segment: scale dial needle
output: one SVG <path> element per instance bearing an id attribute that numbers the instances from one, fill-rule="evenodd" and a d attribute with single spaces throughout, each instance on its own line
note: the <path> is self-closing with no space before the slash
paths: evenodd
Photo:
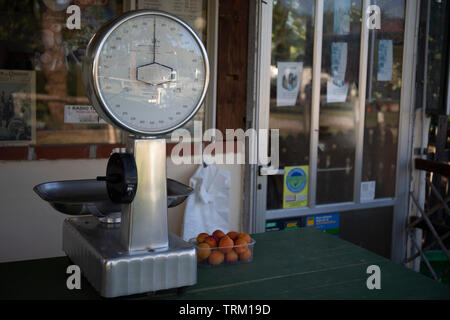
<path id="1" fill-rule="evenodd" d="M 155 63 L 156 59 L 156 17 L 154 17 L 154 25 L 153 42 L 153 54 L 154 52 L 153 59 L 153 63 Z"/>

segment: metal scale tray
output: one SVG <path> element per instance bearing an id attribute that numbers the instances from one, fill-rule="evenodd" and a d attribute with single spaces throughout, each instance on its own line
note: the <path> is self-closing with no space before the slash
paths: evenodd
<path id="1" fill-rule="evenodd" d="M 110 200 L 108 195 L 105 181 L 98 181 L 94 179 L 88 179 L 84 180 L 74 180 L 47 182 L 37 185 L 33 189 L 42 199 L 50 203 L 53 208 L 62 213 L 70 215 L 82 215 L 107 216 L 121 211 L 121 204 L 114 203 Z M 167 205 L 169 208 L 177 206 L 183 202 L 194 190 L 190 187 L 171 179 L 167 179 Z"/>

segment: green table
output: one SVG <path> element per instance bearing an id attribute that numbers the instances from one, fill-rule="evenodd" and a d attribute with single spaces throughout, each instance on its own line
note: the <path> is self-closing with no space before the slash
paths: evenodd
<path id="1" fill-rule="evenodd" d="M 173 289 L 152 295 L 137 295 L 125 298 L 142 299 L 450 299 L 450 288 L 392 262 L 373 253 L 330 235 L 314 229 L 305 228 L 298 230 L 271 232 L 252 236 L 256 240 L 253 262 L 239 265 L 220 266 L 215 268 L 198 268 L 198 284 L 190 287 L 184 295 L 178 297 Z M 66 268 L 70 263 L 67 257 L 25 261 L 0 264 L 0 299 L 96 299 L 100 298 L 84 278 L 81 290 L 68 290 L 66 286 Z M 381 270 L 381 289 L 368 290 L 366 283 L 369 276 L 366 272 L 369 265 L 378 265 Z"/>

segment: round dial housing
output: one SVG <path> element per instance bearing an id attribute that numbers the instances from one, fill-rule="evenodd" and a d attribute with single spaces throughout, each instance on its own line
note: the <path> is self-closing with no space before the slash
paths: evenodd
<path id="1" fill-rule="evenodd" d="M 206 51 L 201 41 L 195 33 L 185 22 L 165 12 L 149 10 L 139 10 L 123 14 L 102 27 L 89 42 L 83 68 L 83 74 L 86 90 L 91 102 L 101 117 L 110 123 L 133 134 L 150 136 L 164 134 L 174 130 L 184 124 L 193 117 L 200 107 L 206 93 L 209 77 L 209 65 Z"/>

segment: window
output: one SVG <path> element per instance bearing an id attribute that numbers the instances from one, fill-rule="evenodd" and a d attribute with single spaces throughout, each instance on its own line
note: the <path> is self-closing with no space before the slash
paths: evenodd
<path id="1" fill-rule="evenodd" d="M 206 44 L 208 37 L 208 0 L 174 1 L 176 0 L 154 1 L 139 0 L 135 1 L 109 0 L 74 1 L 23 0 L 19 1 L 0 1 L 0 146 L 13 145 L 121 144 L 125 142 L 126 134 L 99 119 L 86 96 L 82 80 L 82 63 L 87 43 L 97 28 L 110 19 L 130 9 L 158 9 L 177 15 L 188 23 Z M 206 101 L 194 120 L 205 120 L 206 109 L 214 106 Z M 193 130 L 193 119 L 184 127 Z M 77 27 L 77 8 L 79 8 L 80 23 Z"/>

